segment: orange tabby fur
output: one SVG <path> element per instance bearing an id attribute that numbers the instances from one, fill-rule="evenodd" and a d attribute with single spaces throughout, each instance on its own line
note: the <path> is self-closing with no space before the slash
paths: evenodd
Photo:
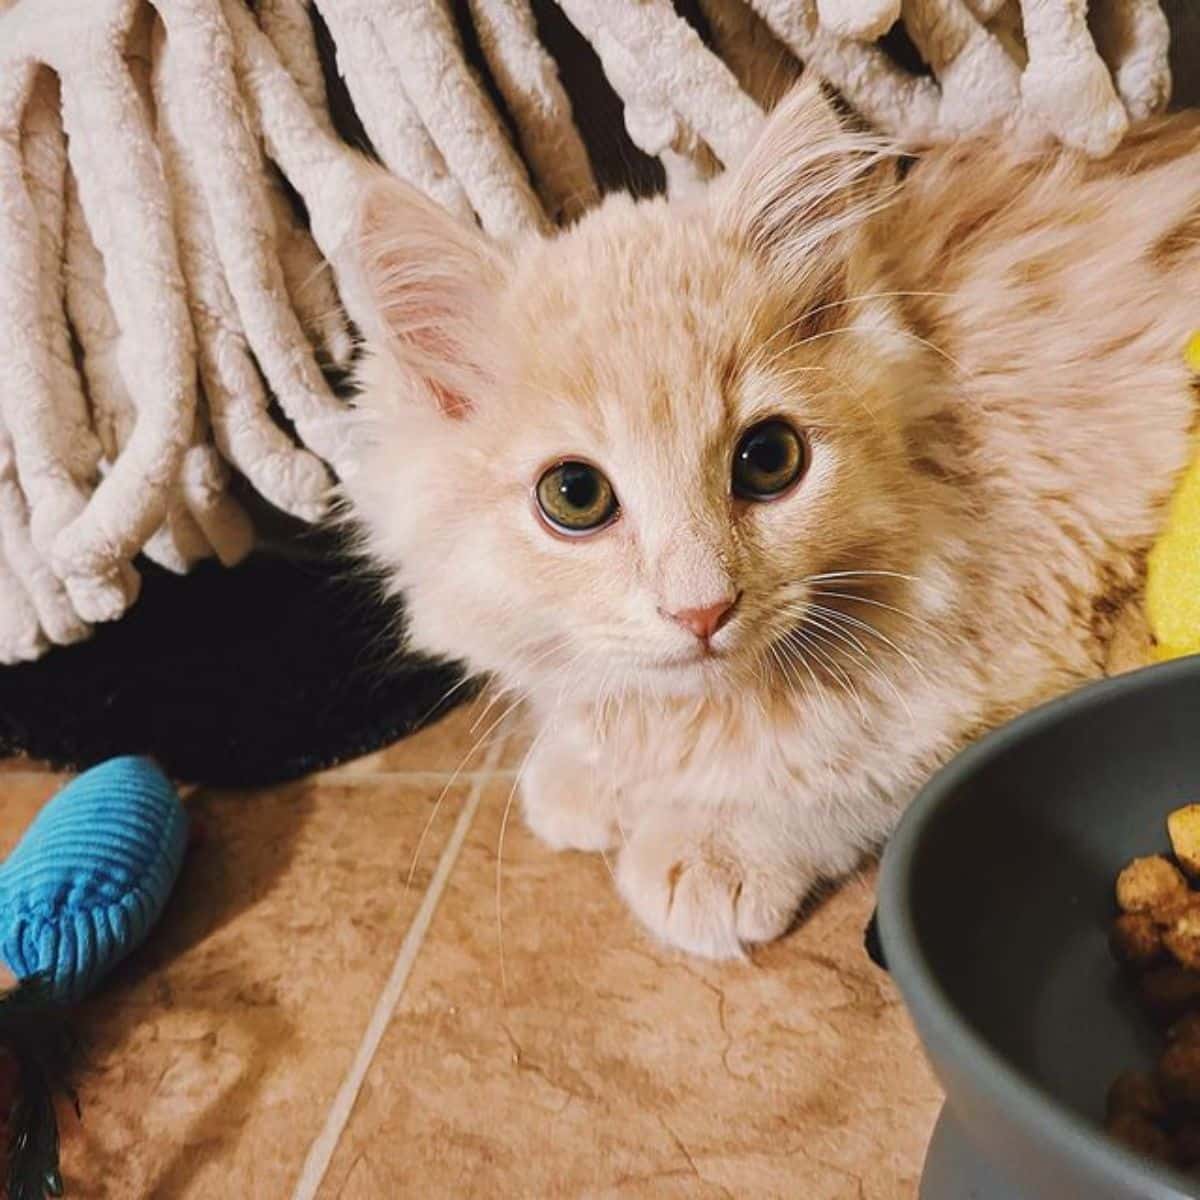
<path id="1" fill-rule="evenodd" d="M 971 735 L 1098 673 L 1141 585 L 1144 556 L 1190 448 L 1194 403 L 1180 351 L 1200 319 L 1200 123 L 1182 116 L 1143 129 L 1106 163 L 1018 155 L 984 142 L 932 152 L 901 179 L 884 146 L 845 126 L 814 86 L 802 85 L 777 108 L 757 146 L 705 195 L 675 202 L 614 197 L 562 235 L 499 247 L 458 226 L 410 189 L 381 177 L 363 207 L 362 268 L 380 309 L 362 376 L 363 459 L 347 490 L 371 551 L 406 597 L 416 647 L 465 660 L 527 699 L 541 726 L 521 782 L 526 820 L 551 846 L 618 851 L 617 881 L 633 909 L 661 939 L 702 955 L 728 956 L 784 932 L 814 881 L 843 873 L 886 836 L 917 785 Z M 605 470 L 623 506 L 620 520 L 593 538 L 569 541 L 550 536 L 535 515 L 531 489 L 549 462 L 582 456 Z M 732 447 L 749 424 L 778 413 L 808 433 L 813 461 L 798 489 L 776 503 L 748 504 L 729 494 Z M 736 592 L 743 598 L 706 658 L 692 659 L 693 638 L 661 614 Z"/>

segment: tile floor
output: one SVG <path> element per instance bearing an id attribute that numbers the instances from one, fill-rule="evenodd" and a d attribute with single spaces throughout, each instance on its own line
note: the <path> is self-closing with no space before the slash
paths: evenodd
<path id="1" fill-rule="evenodd" d="M 197 792 L 187 802 L 203 832 L 152 940 L 114 975 L 82 1015 L 91 1055 L 80 1085 L 85 1119 L 65 1131 L 65 1163 L 71 1200 L 391 1200 L 404 1197 L 792 1197 L 804 1200 L 905 1200 L 912 1196 L 940 1097 L 893 989 L 860 950 L 871 899 L 869 878 L 845 884 L 799 931 L 744 965 L 695 962 L 651 944 L 622 909 L 602 859 L 550 853 L 504 814 L 520 758 L 520 732 L 494 738 L 460 769 L 477 711 L 468 706 L 408 742 L 296 784 L 252 792 Z M 19 760 L 0 765 L 0 857 L 62 780 Z M 503 872 L 495 864 L 503 830 Z"/>

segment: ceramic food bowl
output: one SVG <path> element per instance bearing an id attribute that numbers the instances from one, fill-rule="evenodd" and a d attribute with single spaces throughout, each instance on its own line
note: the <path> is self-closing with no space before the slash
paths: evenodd
<path id="1" fill-rule="evenodd" d="M 1096 684 L 1044 706 L 969 747 L 930 782 L 910 807 L 885 853 L 879 886 L 878 921 L 884 955 L 948 1097 L 945 1116 L 986 1165 L 991 1183 L 958 1180 L 957 1197 L 1001 1195 L 1001 1176 L 1022 1200 L 1176 1200 L 1200 1195 L 1200 1180 L 1152 1163 L 1109 1138 L 1102 1127 L 1106 1089 L 1120 1071 L 1153 1063 L 1160 1040 L 1110 954 L 1106 937 L 1114 911 L 1114 878 L 1131 857 L 1167 850 L 1166 813 L 1200 797 L 1200 663 L 1197 656 Z"/>

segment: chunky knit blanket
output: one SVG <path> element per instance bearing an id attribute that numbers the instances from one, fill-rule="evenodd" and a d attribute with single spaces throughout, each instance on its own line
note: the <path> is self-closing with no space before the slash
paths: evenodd
<path id="1" fill-rule="evenodd" d="M 353 468 L 346 403 L 333 382 L 351 363 L 362 308 L 349 252 L 365 151 L 498 239 L 570 220 L 598 200 L 597 167 L 567 63 L 546 31 L 567 29 L 613 98 L 633 147 L 658 163 L 669 189 L 694 187 L 739 157 L 773 101 L 805 67 L 818 73 L 869 121 L 914 148 L 996 126 L 1020 138 L 1055 138 L 1089 156 L 1110 153 L 1131 122 L 1163 107 L 1170 89 L 1168 24 L 1155 1 L 1028 0 L 504 0 L 257 0 L 0 0 L 0 664 L 85 638 L 94 623 L 118 619 L 139 595 L 139 555 L 181 574 L 207 556 L 234 565 L 253 548 L 256 532 L 246 506 L 257 499 L 305 523 L 322 519 L 336 478 Z M 350 147 L 330 108 L 334 89 L 348 101 L 363 147 Z"/>

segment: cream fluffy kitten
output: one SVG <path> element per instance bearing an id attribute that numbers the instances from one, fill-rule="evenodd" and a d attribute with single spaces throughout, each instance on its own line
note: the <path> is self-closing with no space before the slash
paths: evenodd
<path id="1" fill-rule="evenodd" d="M 845 125 L 814 86 L 803 85 L 782 102 L 748 156 L 700 197 L 636 202 L 618 195 L 559 236 L 498 247 L 402 185 L 380 177 L 363 205 L 361 265 L 380 317 L 361 376 L 365 450 L 347 490 L 372 552 L 406 597 L 414 646 L 465 661 L 528 699 L 540 727 L 520 785 L 526 821 L 551 847 L 617 851 L 616 881 L 635 914 L 662 940 L 701 955 L 730 956 L 784 933 L 814 882 L 842 874 L 885 838 L 917 786 L 970 737 L 1042 699 L 1102 672 L 1120 613 L 1139 594 L 1145 554 L 1189 450 L 1195 406 L 1181 351 L 1200 314 L 1200 124 L 1179 117 L 1139 132 L 1108 162 L 1023 156 L 983 142 L 931 153 L 904 175 L 879 143 Z"/>

